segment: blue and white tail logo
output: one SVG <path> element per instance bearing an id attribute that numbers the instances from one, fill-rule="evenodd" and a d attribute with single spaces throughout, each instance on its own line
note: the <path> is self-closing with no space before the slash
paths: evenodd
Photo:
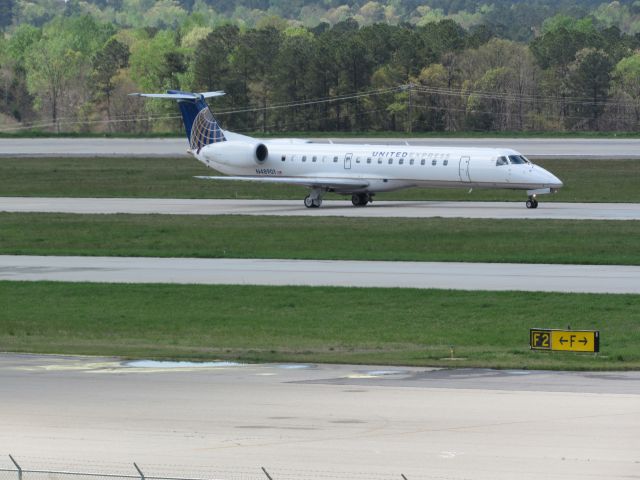
<path id="1" fill-rule="evenodd" d="M 221 91 L 197 93 L 184 92 L 173 90 L 169 90 L 166 94 L 153 94 L 135 93 L 130 95 L 146 97 L 175 99 L 177 101 L 182 115 L 187 137 L 191 150 L 195 151 L 199 153 L 201 148 L 209 144 L 226 141 L 224 134 L 209 108 L 204 98 L 217 97 L 225 94 Z"/>
<path id="2" fill-rule="evenodd" d="M 198 112 L 192 124 L 189 140 L 191 149 L 198 151 L 204 146 L 213 143 L 221 142 L 226 140 L 220 127 L 208 107 L 206 107 Z"/>

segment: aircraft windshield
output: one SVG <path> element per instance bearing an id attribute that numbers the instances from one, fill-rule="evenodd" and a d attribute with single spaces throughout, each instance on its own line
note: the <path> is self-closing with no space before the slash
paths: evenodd
<path id="1" fill-rule="evenodd" d="M 510 155 L 509 158 L 511 164 L 526 164 L 530 163 L 526 158 L 520 155 Z"/>
<path id="2" fill-rule="evenodd" d="M 497 161 L 496 162 L 496 166 L 499 166 L 508 165 L 509 162 L 506 157 L 498 157 Z"/>

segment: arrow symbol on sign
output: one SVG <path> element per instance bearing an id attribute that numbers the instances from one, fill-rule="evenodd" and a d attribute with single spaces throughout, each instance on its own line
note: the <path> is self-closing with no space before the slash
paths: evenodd
<path id="1" fill-rule="evenodd" d="M 584 346 L 586 346 L 588 342 L 589 341 L 585 338 L 587 337 L 583 337 L 583 339 L 578 341 L 581 343 L 583 343 Z"/>
<path id="2" fill-rule="evenodd" d="M 560 337 L 560 340 L 559 341 L 562 345 L 568 341 L 568 339 L 567 341 L 564 337 Z"/>

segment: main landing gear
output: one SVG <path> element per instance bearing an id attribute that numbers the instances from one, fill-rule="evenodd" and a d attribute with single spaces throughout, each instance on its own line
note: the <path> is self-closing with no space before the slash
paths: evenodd
<path id="1" fill-rule="evenodd" d="M 538 207 L 538 202 L 534 195 L 530 196 L 526 202 L 526 207 L 534 209 Z"/>
<path id="2" fill-rule="evenodd" d="M 322 197 L 326 192 L 320 189 L 313 189 L 309 195 L 304 198 L 304 203 L 305 207 L 310 208 L 319 208 L 322 204 Z M 369 193 L 358 193 L 352 195 L 351 200 L 353 205 L 357 207 L 362 207 L 373 201 L 373 194 Z"/>
<path id="3" fill-rule="evenodd" d="M 370 202 L 372 201 L 372 195 L 367 193 L 362 193 L 358 194 L 353 194 L 351 199 L 354 206 L 359 207 L 365 206 Z"/>

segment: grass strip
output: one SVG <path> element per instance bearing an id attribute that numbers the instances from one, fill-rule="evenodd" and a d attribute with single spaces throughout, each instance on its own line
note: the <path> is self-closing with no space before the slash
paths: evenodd
<path id="1" fill-rule="evenodd" d="M 243 361 L 289 361 L 543 369 L 640 369 L 640 296 L 514 292 L 474 292 L 435 290 L 283 287 L 54 283 L 50 282 L 0 282 L 0 350 L 7 351 L 70 354 L 115 355 L 136 358 L 209 359 L 235 359 Z M 530 351 L 528 345 L 529 327 L 564 328 L 568 325 L 575 329 L 598 329 L 601 333 L 601 355 Z M 448 360 L 451 345 L 458 360 Z"/>
<path id="2" fill-rule="evenodd" d="M 501 220 L 471 219 L 374 219 L 328 217 L 220 216 L 140 215 L 96 215 L 23 213 L 0 213 L 0 254 L 186 257 L 219 258 L 339 259 L 344 260 L 439 261 L 640 265 L 640 257 L 637 240 L 640 236 L 640 221 Z"/>
<path id="3" fill-rule="evenodd" d="M 105 197 L 196 198 L 303 199 L 307 190 L 301 187 L 240 182 L 217 182 L 194 179 L 195 175 L 211 175 L 216 173 L 188 156 L 174 159 L 160 158 L 0 158 L 0 196 Z M 547 160 L 535 162 L 551 171 L 564 181 L 565 185 L 557 195 L 541 197 L 541 201 L 591 202 L 640 202 L 640 189 L 637 182 L 640 177 L 640 160 L 585 160 Z M 471 194 L 465 189 L 410 189 L 376 196 L 378 200 L 457 200 L 484 201 L 525 201 L 526 193 L 495 190 L 474 190 Z M 330 194 L 327 198 L 345 198 Z"/>

